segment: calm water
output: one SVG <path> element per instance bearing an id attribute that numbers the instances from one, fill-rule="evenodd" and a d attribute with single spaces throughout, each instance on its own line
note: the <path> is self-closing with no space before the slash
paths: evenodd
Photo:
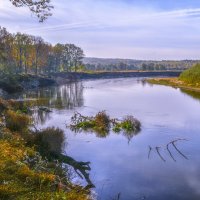
<path id="1" fill-rule="evenodd" d="M 75 159 L 81 161 L 90 161 L 92 169 L 90 173 L 90 178 L 96 187 L 94 190 L 98 195 L 98 200 L 106 200 L 117 199 L 118 194 L 121 200 L 138 200 L 142 199 L 157 200 L 185 200 L 200 200 L 200 103 L 198 94 L 191 93 L 168 87 L 145 84 L 141 80 L 134 78 L 129 79 L 121 79 L 105 80 L 87 81 L 45 89 L 38 91 L 33 91 L 22 95 L 21 98 L 41 98 L 46 101 L 53 112 L 49 113 L 38 112 L 34 113 L 40 127 L 54 126 L 59 127 L 65 131 L 67 142 L 63 150 Z M 111 117 L 121 118 L 127 115 L 133 115 L 141 121 L 142 125 L 142 129 L 140 133 L 131 137 L 120 134 L 111 133 L 103 138 L 92 133 L 72 133 L 65 125 L 70 123 L 70 118 L 76 110 L 84 115 L 94 115 L 101 110 L 106 110 Z M 167 146 L 167 144 L 177 139 L 185 139 L 172 143 Z"/>

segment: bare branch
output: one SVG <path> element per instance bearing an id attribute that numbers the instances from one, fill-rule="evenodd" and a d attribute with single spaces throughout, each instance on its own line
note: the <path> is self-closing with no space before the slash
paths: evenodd
<path id="1" fill-rule="evenodd" d="M 156 150 L 158 154 L 162 161 L 166 162 L 166 161 L 162 156 L 160 153 L 159 149 L 162 147 L 156 147 Z"/>

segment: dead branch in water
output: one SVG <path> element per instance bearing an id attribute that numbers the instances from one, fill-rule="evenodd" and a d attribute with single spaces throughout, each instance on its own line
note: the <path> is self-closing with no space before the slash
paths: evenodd
<path id="1" fill-rule="evenodd" d="M 167 150 L 171 158 L 176 162 L 176 161 L 171 152 L 169 149 L 169 144 L 170 144 L 172 143 L 168 143 L 167 146 Z"/>
<path id="2" fill-rule="evenodd" d="M 162 156 L 160 153 L 159 149 L 162 147 L 156 147 L 156 150 L 158 154 L 162 161 L 166 162 L 166 161 Z"/>
<path id="3" fill-rule="evenodd" d="M 153 147 L 149 146 L 148 159 L 150 159 L 150 155 L 152 150 L 152 148 Z"/>
<path id="4" fill-rule="evenodd" d="M 186 156 L 179 150 L 175 144 L 175 142 L 172 142 L 172 144 L 178 153 L 187 160 L 188 160 L 187 156 Z"/>
<path id="5" fill-rule="evenodd" d="M 186 156 L 179 150 L 175 144 L 176 142 L 181 141 L 189 141 L 187 139 L 183 139 L 179 138 L 175 140 L 174 140 L 167 144 L 167 148 L 169 149 L 169 145 L 172 144 L 176 151 L 183 157 L 188 160 L 187 156 Z M 171 156 L 173 160 L 177 161 L 172 157 L 174 156 Z M 169 151 L 167 152 L 170 152 L 170 155 L 172 155 L 171 152 Z"/>
<path id="6" fill-rule="evenodd" d="M 93 188 L 95 187 L 91 180 L 90 181 L 89 172 L 91 169 L 89 165 L 90 165 L 90 162 L 80 162 L 73 159 L 72 157 L 64 155 L 60 154 L 62 155 L 59 155 L 59 160 L 60 160 L 64 163 L 69 165 L 73 167 L 75 171 L 79 176 L 82 179 L 86 178 L 85 179 L 87 182 L 88 183 L 87 188 Z"/>
<path id="7" fill-rule="evenodd" d="M 167 151 L 174 162 L 176 162 L 176 160 L 173 155 L 170 149 L 170 145 L 172 145 L 177 152 L 183 157 L 187 160 L 188 160 L 188 157 L 181 152 L 177 147 L 176 142 L 181 141 L 189 141 L 186 139 L 179 138 L 174 140 L 173 140 L 168 143 L 165 147 L 166 147 Z M 163 147 L 157 147 L 159 146 L 155 147 L 154 147 L 158 155 L 162 161 L 166 162 L 166 161 L 162 155 L 161 156 L 160 149 Z M 148 159 L 150 159 L 150 157 L 151 151 L 154 149 L 150 146 L 149 145 Z"/>

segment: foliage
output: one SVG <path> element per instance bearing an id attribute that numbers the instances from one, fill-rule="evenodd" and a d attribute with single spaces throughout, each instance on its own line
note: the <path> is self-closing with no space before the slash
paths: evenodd
<path id="1" fill-rule="evenodd" d="M 64 181 L 64 174 L 59 173 L 62 171 L 62 166 L 58 165 L 54 162 L 50 163 L 48 161 L 42 160 L 33 148 L 26 147 L 21 140 L 15 142 L 13 137 L 13 140 L 9 142 L 5 140 L 0 140 L 0 150 L 1 154 L 0 167 L 0 199 L 41 199 L 41 200 L 50 198 L 55 199 L 77 199 L 84 200 L 89 199 L 87 191 L 80 187 L 71 185 L 68 180 Z"/>
<path id="2" fill-rule="evenodd" d="M 93 58 L 87 57 L 82 60 L 85 65 L 86 70 L 93 71 L 120 71 L 135 70 L 152 71 L 177 70 L 182 70 L 190 68 L 193 65 L 199 62 L 198 60 L 187 60 L 177 61 L 165 60 L 159 61 L 145 60 L 125 59 L 120 59 L 100 58 Z"/>
<path id="3" fill-rule="evenodd" d="M 72 117 L 70 126 L 71 130 L 76 131 L 86 131 L 90 131 L 95 132 L 98 137 L 105 137 L 109 134 L 111 126 L 114 132 L 117 133 L 123 132 L 123 133 L 128 139 L 139 132 L 141 127 L 141 123 L 135 118 L 132 116 L 127 116 L 121 121 L 117 119 L 112 119 L 107 115 L 105 111 L 102 111 L 91 117 L 81 115 L 81 114 L 76 112 Z"/>
<path id="4" fill-rule="evenodd" d="M 151 84 L 165 85 L 168 86 L 176 86 L 176 85 L 175 81 L 172 81 L 176 79 L 168 78 L 157 78 L 155 79 L 147 79 L 147 82 Z"/>
<path id="5" fill-rule="evenodd" d="M 62 146 L 64 142 L 64 134 L 62 130 L 58 128 L 53 127 L 51 128 L 47 128 L 38 132 L 33 134 L 33 136 L 29 142 L 30 143 L 34 143 L 32 144 L 36 145 L 37 150 L 45 157 L 46 157 L 50 158 L 52 154 L 61 154 L 62 152 Z"/>
<path id="6" fill-rule="evenodd" d="M 2 114 L 3 111 L 7 109 L 9 105 L 8 102 L 0 98 L 0 113 Z"/>
<path id="7" fill-rule="evenodd" d="M 141 125 L 141 124 L 137 119 L 132 116 L 127 116 L 120 122 L 116 122 L 113 128 L 113 131 L 116 132 L 124 131 L 128 133 L 133 132 L 135 133 L 140 131 Z"/>
<path id="8" fill-rule="evenodd" d="M 6 127 L 13 131 L 25 131 L 31 123 L 31 121 L 30 117 L 22 113 L 19 112 L 21 111 L 16 112 L 11 110 L 8 110 L 5 115 L 6 115 L 5 119 Z"/>
<path id="9" fill-rule="evenodd" d="M 16 106 L 13 101 L 8 102 L 4 100 L 0 99 L 0 104 L 3 110 L 0 117 L 0 150 L 1 154 L 0 165 L 0 199 L 14 199 L 19 200 L 23 199 L 27 200 L 32 199 L 44 200 L 48 199 L 87 200 L 91 199 L 89 191 L 80 186 L 75 185 L 71 183 L 68 168 L 64 167 L 62 162 L 54 159 L 46 159 L 44 155 L 43 156 L 37 151 L 46 152 L 52 152 L 61 153 L 62 149 L 61 148 L 64 138 L 61 130 L 54 128 L 48 128 L 39 132 L 33 133 L 27 130 L 26 131 L 26 137 L 20 133 L 28 128 L 29 121 L 29 117 L 20 111 L 14 109 L 19 109 L 18 105 Z M 73 163 L 77 163 L 72 158 Z M 18 132 L 12 132 L 14 131 L 20 131 Z"/>
<path id="10" fill-rule="evenodd" d="M 76 112 L 72 117 L 71 119 L 72 123 L 70 126 L 71 129 L 77 131 L 86 131 L 90 130 L 96 132 L 98 136 L 102 137 L 106 136 L 109 131 L 110 127 L 110 121 L 109 117 L 106 113 L 105 111 L 102 111 L 98 113 L 93 117 L 88 117 L 84 116 L 79 113 Z"/>
<path id="11" fill-rule="evenodd" d="M 48 18 L 48 17 L 52 15 L 50 11 L 54 8 L 52 7 L 54 6 L 50 5 L 50 0 L 10 0 L 14 6 L 19 7 L 23 7 L 25 6 L 29 8 L 32 13 L 33 13 L 38 17 L 40 22 L 42 22 Z"/>
<path id="12" fill-rule="evenodd" d="M 97 113 L 95 117 L 94 118 L 95 125 L 94 129 L 98 132 L 108 132 L 110 127 L 110 119 L 108 115 L 107 115 L 105 111 L 103 111 L 98 113 Z"/>
<path id="13" fill-rule="evenodd" d="M 0 27 L 0 73 L 8 73 L 6 74 L 15 73 L 21 74 L 23 73 L 27 74 L 28 73 L 33 73 L 37 74 L 41 73 L 45 74 L 46 73 L 77 70 L 82 63 L 82 58 L 84 57 L 84 53 L 82 49 L 78 47 L 73 44 L 57 44 L 54 46 L 46 42 L 40 37 L 20 33 L 14 34 L 9 33 L 5 28 Z M 12 0 L 20 3 L 23 1 L 18 1 Z"/>
<path id="14" fill-rule="evenodd" d="M 182 81 L 193 86 L 195 86 L 199 87 L 200 85 L 200 64 L 197 64 L 195 65 L 191 68 L 182 72 L 179 78 Z"/>

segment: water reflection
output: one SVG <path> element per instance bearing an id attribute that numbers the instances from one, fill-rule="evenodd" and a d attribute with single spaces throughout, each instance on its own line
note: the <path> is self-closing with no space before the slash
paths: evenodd
<path id="1" fill-rule="evenodd" d="M 82 82 L 74 82 L 69 84 L 58 87 L 54 87 L 44 88 L 37 90 L 28 91 L 20 96 L 20 98 L 25 99 L 36 99 L 37 101 L 38 106 L 48 106 L 48 107 L 62 110 L 63 109 L 72 109 L 75 107 L 80 107 L 84 104 L 83 97 L 83 87 Z"/>
<path id="2" fill-rule="evenodd" d="M 68 145 L 65 152 L 76 160 L 91 161 L 91 166 L 90 177 L 96 188 L 95 190 L 98 194 L 98 200 L 109 200 L 113 197 L 117 198 L 120 192 L 120 199 L 125 200 L 147 199 L 152 200 L 186 200 L 190 199 L 195 200 L 200 200 L 200 161 L 199 157 L 200 147 L 200 125 L 199 121 L 200 117 L 200 106 L 198 102 L 187 95 L 183 95 L 181 90 L 158 85 L 151 86 L 147 84 L 145 87 L 134 79 L 113 79 L 111 80 L 104 80 L 88 81 L 83 83 L 85 89 L 80 89 L 84 94 L 84 102 L 85 106 L 77 107 L 76 111 L 90 116 L 101 110 L 106 110 L 113 117 L 124 116 L 128 114 L 136 116 L 141 121 L 142 125 L 141 133 L 137 137 L 131 136 L 132 142 L 127 146 L 127 140 L 122 134 L 118 135 L 112 132 L 102 136 L 107 139 L 99 139 L 100 135 L 80 133 L 76 135 L 68 129 L 65 129 L 66 123 L 70 122 L 70 118 L 74 112 L 67 107 L 61 111 L 52 106 L 52 113 L 47 113 L 48 117 L 46 123 L 41 127 L 54 126 L 62 128 L 66 133 Z M 173 157 L 171 158 L 166 146 L 171 141 L 177 138 L 187 138 L 190 142 L 178 142 L 177 147 L 189 160 L 185 159 L 171 144 L 168 147 Z M 153 149 L 148 160 L 147 158 L 149 144 Z M 162 161 L 157 152 L 158 150 L 166 162 Z M 160 149 L 155 150 L 155 147 L 163 147 Z M 50 88 L 47 89 L 53 91 L 58 93 Z M 51 103 L 55 101 L 53 97 Z M 33 98 L 30 94 L 29 98 Z M 83 101 L 79 105 L 83 105 Z M 51 96 L 58 96 L 56 94 Z M 77 101 L 74 105 L 78 104 Z"/>
<path id="3" fill-rule="evenodd" d="M 33 114 L 34 115 L 32 115 L 36 124 L 41 124 L 41 125 L 45 124 L 45 123 L 48 119 L 49 121 L 51 116 L 49 115 L 52 113 L 44 111 L 43 111 L 39 109 L 34 109 Z"/>
<path id="4" fill-rule="evenodd" d="M 199 91 L 195 91 L 183 89 L 180 89 L 182 93 L 183 92 L 185 94 L 186 94 L 191 97 L 195 99 L 200 100 L 200 92 Z"/>
<path id="5" fill-rule="evenodd" d="M 122 134 L 125 138 L 127 138 L 129 144 L 131 142 L 132 138 L 140 133 L 140 131 L 135 132 L 131 131 L 133 132 L 130 131 L 130 132 L 123 131 Z"/>
<path id="6" fill-rule="evenodd" d="M 33 115 L 36 123 L 41 125 L 45 124 L 45 122 L 51 118 L 51 109 L 61 110 L 66 109 L 74 109 L 75 107 L 79 107 L 83 106 L 84 102 L 83 95 L 83 86 L 82 82 L 75 82 L 65 85 L 57 87 L 42 88 L 38 90 L 27 91 L 16 98 L 21 99 L 23 99 L 25 105 L 26 104 L 30 104 L 35 107 L 33 110 Z"/>
<path id="7" fill-rule="evenodd" d="M 111 135 L 111 133 L 115 134 L 116 135 L 123 135 L 128 141 L 128 143 L 130 143 L 134 136 L 138 135 L 140 133 L 139 131 L 137 132 L 132 131 L 126 132 L 127 131 L 115 132 L 109 130 L 107 131 L 95 131 L 89 130 L 91 131 L 85 131 L 72 128 L 71 130 L 75 133 L 77 134 L 81 133 L 79 134 L 83 133 L 87 135 L 88 134 L 96 134 L 94 135 L 98 138 L 106 138 Z"/>

